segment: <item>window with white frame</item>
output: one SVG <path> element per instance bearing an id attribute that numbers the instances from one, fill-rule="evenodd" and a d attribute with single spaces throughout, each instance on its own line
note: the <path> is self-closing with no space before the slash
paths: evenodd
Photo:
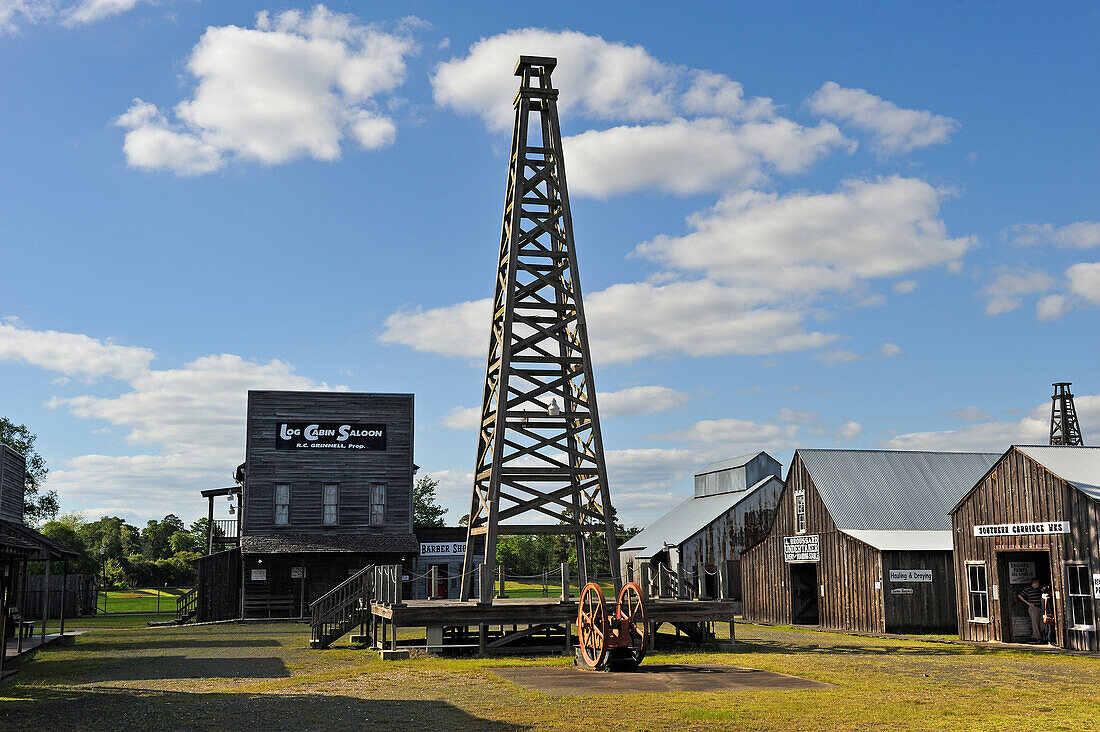
<path id="1" fill-rule="evenodd" d="M 323 525 L 336 525 L 338 522 L 338 484 L 323 484 Z"/>
<path id="2" fill-rule="evenodd" d="M 386 503 L 386 484 L 371 484 L 370 509 L 370 524 L 373 526 L 379 526 L 384 525 L 385 521 Z"/>
<path id="3" fill-rule="evenodd" d="M 967 569 L 968 602 L 969 610 L 969 619 L 973 621 L 989 621 L 989 594 L 987 580 L 986 567 L 984 563 L 970 563 L 966 565 Z"/>
<path id="4" fill-rule="evenodd" d="M 276 484 L 274 488 L 275 525 L 289 525 L 290 496 L 290 486 L 287 484 Z"/>
<path id="5" fill-rule="evenodd" d="M 795 502 L 796 533 L 803 534 L 806 532 L 806 500 L 804 491 L 798 491 L 794 494 Z"/>
<path id="6" fill-rule="evenodd" d="M 1092 589 L 1089 569 L 1088 565 L 1080 564 L 1071 564 L 1066 566 L 1066 606 L 1068 625 L 1072 628 L 1091 630 L 1094 626 L 1092 607 Z"/>

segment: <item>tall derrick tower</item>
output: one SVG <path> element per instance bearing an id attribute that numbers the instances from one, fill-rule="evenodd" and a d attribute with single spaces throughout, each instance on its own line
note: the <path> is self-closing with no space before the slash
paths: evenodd
<path id="1" fill-rule="evenodd" d="M 1052 385 L 1055 391 L 1052 397 L 1052 407 L 1050 427 L 1050 445 L 1057 445 L 1080 446 L 1084 444 L 1079 425 L 1072 394 L 1069 389 L 1071 382 L 1057 382 Z"/>
<path id="2" fill-rule="evenodd" d="M 492 320 L 463 578 L 475 568 L 474 537 L 484 536 L 484 555 L 480 558 L 492 577 L 498 536 L 509 534 L 552 534 L 574 537 L 582 583 L 588 576 L 584 537 L 588 533 L 604 533 L 616 587 L 620 586 L 614 528 L 568 198 L 557 107 L 558 94 L 551 81 L 555 58 L 521 56 L 514 70 L 521 84 L 514 100 L 515 118 L 493 306 Z M 461 600 L 469 599 L 469 582 L 463 580 Z"/>

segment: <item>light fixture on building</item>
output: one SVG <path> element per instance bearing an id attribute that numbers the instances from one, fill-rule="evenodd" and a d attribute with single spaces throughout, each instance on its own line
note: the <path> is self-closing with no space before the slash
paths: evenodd
<path id="1" fill-rule="evenodd" d="M 556 402 L 556 398 L 552 398 L 551 402 L 547 410 L 549 416 L 554 417 L 558 416 L 560 413 L 560 409 Z"/>
<path id="2" fill-rule="evenodd" d="M 234 504 L 230 504 L 228 511 L 228 514 L 232 516 L 233 515 L 235 514 L 235 509 L 233 505 Z"/>

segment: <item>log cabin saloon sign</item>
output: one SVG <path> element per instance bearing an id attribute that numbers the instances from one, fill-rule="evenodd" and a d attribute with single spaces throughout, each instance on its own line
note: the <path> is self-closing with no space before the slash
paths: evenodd
<path id="1" fill-rule="evenodd" d="M 999 524 L 991 525 L 974 525 L 973 532 L 975 537 L 989 537 L 1023 535 L 1035 535 L 1066 534 L 1070 533 L 1069 522 L 1040 522 L 1034 523 Z"/>
<path id="2" fill-rule="evenodd" d="M 819 535 L 802 535 L 798 536 L 783 536 L 783 546 L 784 560 L 789 563 L 794 562 L 816 562 L 820 561 Z"/>
<path id="3" fill-rule="evenodd" d="M 382 451 L 386 450 L 386 427 L 381 424 L 360 424 L 329 422 L 283 422 L 278 424 L 276 438 L 276 450 L 309 450 L 320 449 L 327 450 Z"/>

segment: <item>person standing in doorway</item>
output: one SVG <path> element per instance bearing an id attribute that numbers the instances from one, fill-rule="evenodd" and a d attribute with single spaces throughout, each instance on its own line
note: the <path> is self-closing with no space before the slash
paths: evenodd
<path id="1" fill-rule="evenodd" d="M 1043 622 L 1042 591 L 1040 587 L 1040 582 L 1038 578 L 1033 578 L 1028 587 L 1026 587 L 1018 594 L 1018 598 L 1025 604 L 1030 618 L 1032 630 L 1032 641 L 1038 643 L 1046 633 L 1040 633 L 1043 629 Z"/>
<path id="2" fill-rule="evenodd" d="M 1056 646 L 1055 639 L 1055 630 L 1053 593 L 1051 587 L 1047 586 L 1042 589 L 1042 599 L 1043 621 L 1047 641 L 1049 646 L 1053 647 Z"/>

